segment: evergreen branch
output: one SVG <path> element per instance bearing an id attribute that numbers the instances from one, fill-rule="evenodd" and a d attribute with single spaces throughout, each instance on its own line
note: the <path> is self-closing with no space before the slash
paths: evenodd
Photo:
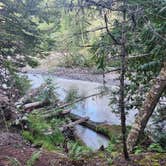
<path id="1" fill-rule="evenodd" d="M 149 21 L 147 25 L 149 28 L 153 33 L 154 34 L 161 39 L 166 42 L 166 38 L 162 37 L 154 28 L 153 26 L 152 28 L 152 26 Z"/>
<path id="2" fill-rule="evenodd" d="M 106 24 L 106 29 L 108 34 L 114 42 L 115 44 L 120 45 L 121 44 L 113 35 L 110 31 L 108 27 L 108 19 L 106 13 L 104 16 L 105 26 Z"/>

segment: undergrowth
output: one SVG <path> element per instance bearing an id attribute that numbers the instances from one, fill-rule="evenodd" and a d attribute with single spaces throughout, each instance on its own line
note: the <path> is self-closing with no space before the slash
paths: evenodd
<path id="1" fill-rule="evenodd" d="M 54 118 L 51 120 L 46 121 L 38 115 L 30 114 L 28 118 L 29 126 L 28 125 L 29 130 L 23 131 L 22 134 L 25 139 L 29 141 L 37 147 L 41 147 L 50 151 L 54 151 L 65 152 L 64 146 L 65 147 L 66 146 L 68 151 L 67 154 L 70 158 L 77 159 L 78 159 L 83 155 L 91 151 L 88 147 L 82 145 L 81 142 L 80 142 L 76 140 L 72 140 L 68 138 L 61 132 L 60 127 L 64 125 L 68 119 L 63 118 Z M 67 141 L 67 142 L 64 141 L 68 140 Z"/>

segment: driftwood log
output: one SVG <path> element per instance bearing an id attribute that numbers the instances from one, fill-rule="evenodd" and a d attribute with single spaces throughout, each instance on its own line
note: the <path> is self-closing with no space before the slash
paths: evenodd
<path id="1" fill-rule="evenodd" d="M 44 107 L 44 106 L 48 106 L 50 103 L 47 101 L 36 101 L 38 102 L 29 103 L 24 105 L 23 108 L 26 112 L 28 110 L 32 111 L 34 109 Z"/>
<path id="2" fill-rule="evenodd" d="M 83 117 L 75 121 L 71 122 L 70 123 L 65 125 L 60 128 L 61 131 L 64 131 L 70 128 L 72 128 L 79 124 L 80 124 L 84 122 L 88 121 L 89 117 Z"/>

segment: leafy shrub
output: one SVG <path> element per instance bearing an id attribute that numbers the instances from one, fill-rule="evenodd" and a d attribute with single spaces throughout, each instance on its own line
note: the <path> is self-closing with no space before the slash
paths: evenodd
<path id="1" fill-rule="evenodd" d="M 75 99 L 79 97 L 78 92 L 79 91 L 75 88 L 70 88 L 72 89 L 69 89 L 65 97 L 65 102 L 71 102 L 75 100 Z"/>
<path id="2" fill-rule="evenodd" d="M 155 143 L 151 144 L 148 148 L 149 151 L 157 152 L 161 153 L 164 152 L 164 151 L 161 146 L 157 143 Z"/>
<path id="3" fill-rule="evenodd" d="M 139 154 L 143 152 L 143 148 L 140 146 L 136 146 L 134 149 L 134 153 L 137 154 Z"/>
<path id="4" fill-rule="evenodd" d="M 78 142 L 74 143 L 70 143 L 69 152 L 69 157 L 70 157 L 74 159 L 79 159 L 81 156 L 86 154 L 91 151 L 88 147 L 82 146 L 80 146 Z"/>
<path id="5" fill-rule="evenodd" d="M 30 87 L 30 82 L 27 77 L 27 76 L 15 74 L 13 76 L 15 84 L 15 86 L 14 84 L 15 88 L 19 90 L 19 93 L 21 96 L 25 94 L 26 92 Z"/>
<path id="6" fill-rule="evenodd" d="M 37 97 L 37 100 L 42 100 L 47 101 L 51 103 L 56 103 L 54 102 L 58 101 L 58 94 L 56 92 L 57 88 L 55 84 L 53 83 L 52 79 L 48 78 L 45 82 L 46 86 L 42 89 L 40 91 Z"/>
<path id="7" fill-rule="evenodd" d="M 118 142 L 117 137 L 113 136 L 112 136 L 108 146 L 107 145 L 106 151 L 109 153 L 115 152 L 116 150 L 116 145 Z"/>
<path id="8" fill-rule="evenodd" d="M 39 62 L 34 58 L 30 57 L 28 58 L 27 59 L 28 65 L 32 67 L 33 68 L 37 67 L 39 64 Z"/>
<path id="9" fill-rule="evenodd" d="M 59 145 L 61 145 L 63 143 L 64 139 L 64 137 L 60 130 L 58 129 L 59 125 L 58 120 L 56 124 L 55 122 L 54 128 L 52 128 L 53 124 L 53 122 L 51 123 L 46 121 L 39 116 L 37 115 L 30 115 L 28 119 L 29 121 L 29 125 L 30 131 L 23 131 L 22 135 L 23 135 L 24 138 L 28 140 L 32 143 L 36 145 L 41 146 L 49 150 L 54 150 L 60 148 Z"/>

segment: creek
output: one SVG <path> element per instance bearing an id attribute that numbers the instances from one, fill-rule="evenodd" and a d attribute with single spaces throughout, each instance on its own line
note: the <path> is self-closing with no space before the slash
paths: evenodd
<path id="1" fill-rule="evenodd" d="M 82 102 L 77 103 L 74 108 L 73 106 L 72 113 L 73 113 L 82 117 L 88 116 L 92 121 L 97 122 L 105 122 L 106 124 L 115 125 L 120 125 L 120 119 L 119 115 L 118 115 L 112 111 L 118 109 L 116 105 L 115 104 L 114 108 L 110 108 L 109 104 L 111 95 L 110 94 L 108 95 L 91 97 Z M 66 93 L 72 89 L 76 89 L 79 95 L 84 96 L 88 96 L 95 93 L 99 92 L 102 86 L 102 84 L 93 82 L 76 80 L 65 79 L 54 76 L 56 75 L 42 74 L 35 74 L 27 73 L 28 78 L 31 82 L 31 84 L 32 88 L 36 88 L 38 87 L 45 82 L 46 79 L 50 78 L 57 88 L 57 92 L 59 95 L 62 101 L 65 97 Z M 86 127 L 77 124 L 76 128 L 76 132 L 80 139 L 89 147 L 94 150 L 98 149 L 102 146 L 107 147 L 109 143 L 109 139 L 106 137 Z M 134 111 L 129 111 L 126 118 L 127 125 L 131 125 L 134 121 L 136 112 Z M 110 88 L 110 89 L 114 89 L 118 88 L 117 85 L 113 84 Z"/>

